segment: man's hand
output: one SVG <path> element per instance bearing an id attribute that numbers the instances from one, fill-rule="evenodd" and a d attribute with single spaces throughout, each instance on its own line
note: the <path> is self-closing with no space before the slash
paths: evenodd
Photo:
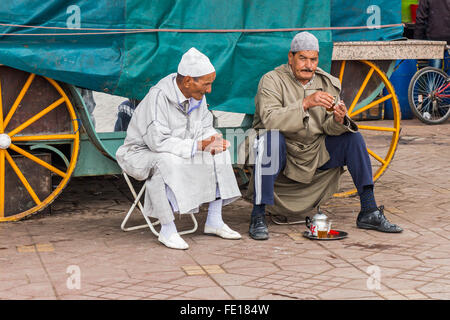
<path id="1" fill-rule="evenodd" d="M 224 151 L 228 148 L 230 147 L 230 142 L 224 139 L 223 140 L 222 134 L 216 134 L 204 140 L 199 141 L 198 144 L 198 149 L 199 151 L 203 151 L 210 152 L 212 155 L 220 153 Z"/>
<path id="2" fill-rule="evenodd" d="M 347 113 L 347 109 L 344 102 L 341 100 L 338 104 L 334 106 L 334 110 L 333 112 L 334 116 L 334 120 L 339 123 L 343 124 L 344 123 L 344 119 Z"/>
<path id="3" fill-rule="evenodd" d="M 318 91 L 308 96 L 303 99 L 303 107 L 305 111 L 311 107 L 320 106 L 327 108 L 332 108 L 334 101 L 334 97 L 330 94 L 326 92 L 322 91 Z"/>

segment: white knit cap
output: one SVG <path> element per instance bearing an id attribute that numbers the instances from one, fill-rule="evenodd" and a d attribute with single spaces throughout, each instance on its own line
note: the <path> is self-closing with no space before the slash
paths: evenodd
<path id="1" fill-rule="evenodd" d="M 178 74 L 185 76 L 198 77 L 206 75 L 215 72 L 215 68 L 211 63 L 208 57 L 193 47 L 187 51 L 182 57 L 180 62 L 178 66 Z"/>
<path id="2" fill-rule="evenodd" d="M 296 34 L 291 43 L 291 52 L 295 52 L 309 50 L 319 51 L 319 43 L 317 38 L 312 34 L 308 32 L 304 31 L 297 34 Z"/>

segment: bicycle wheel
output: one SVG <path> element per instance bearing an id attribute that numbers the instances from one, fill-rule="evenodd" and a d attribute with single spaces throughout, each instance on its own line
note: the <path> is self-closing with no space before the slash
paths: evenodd
<path id="1" fill-rule="evenodd" d="M 450 78 L 446 73 L 439 69 L 431 67 L 426 67 L 416 73 L 411 80 L 408 90 L 408 98 L 410 107 L 415 116 L 423 122 L 427 124 L 440 124 L 447 120 L 450 116 Z"/>

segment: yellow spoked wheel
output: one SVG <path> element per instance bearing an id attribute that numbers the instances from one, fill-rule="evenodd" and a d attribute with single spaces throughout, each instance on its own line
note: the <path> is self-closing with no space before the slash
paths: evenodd
<path id="1" fill-rule="evenodd" d="M 357 124 L 361 133 L 364 137 L 372 165 L 374 183 L 385 171 L 391 162 L 398 144 L 400 129 L 400 120 L 401 118 L 399 104 L 393 87 L 385 73 L 375 63 L 368 61 L 342 61 L 335 69 L 336 76 L 338 76 L 342 84 L 342 88 L 341 97 L 344 101 L 348 109 L 348 114 Z M 380 113 L 382 119 L 382 115 L 383 105 L 386 101 L 390 101 L 393 109 L 393 120 L 383 120 L 370 121 L 361 116 L 373 113 Z M 341 190 L 333 196 L 340 197 L 351 196 L 357 193 L 350 176 L 347 171 L 341 180 Z M 382 90 L 384 85 L 385 90 Z"/>
<path id="2" fill-rule="evenodd" d="M 72 104 L 62 87 L 54 80 L 14 69 L 4 66 L 0 66 L 0 217 L 0 221 L 8 221 L 17 220 L 43 209 L 56 199 L 68 182 L 75 167 L 79 151 L 79 124 Z"/>

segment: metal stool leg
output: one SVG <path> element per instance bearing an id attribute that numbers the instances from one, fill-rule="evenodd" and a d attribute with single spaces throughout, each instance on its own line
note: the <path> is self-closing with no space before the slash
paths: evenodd
<path id="1" fill-rule="evenodd" d="M 278 225 L 290 225 L 305 224 L 305 220 L 292 221 L 288 221 L 288 219 L 286 216 L 279 214 L 271 214 L 269 211 L 268 215 L 270 216 L 272 222 Z M 318 213 L 323 213 L 319 205 L 318 207 L 317 205 L 316 209 Z"/>
<path id="2" fill-rule="evenodd" d="M 134 187 L 133 187 L 129 178 L 124 171 L 123 175 L 133 196 L 135 200 L 129 210 L 121 225 L 121 229 L 124 231 L 130 231 L 144 228 L 149 227 L 153 234 L 159 237 L 159 233 L 155 230 L 154 226 L 159 224 L 159 221 L 152 223 L 148 217 L 144 213 L 142 205 L 140 201 L 141 196 L 145 193 L 145 183 L 142 187 L 138 194 L 136 194 Z M 139 209 L 147 223 L 141 225 L 125 228 L 126 223 L 134 210 L 137 204 Z"/>
<path id="3" fill-rule="evenodd" d="M 193 213 L 191 213 L 189 214 L 194 224 L 194 227 L 192 229 L 179 232 L 180 235 L 188 234 L 193 233 L 197 230 L 198 226 L 198 224 L 196 220 L 196 218 L 195 218 Z"/>
<path id="4" fill-rule="evenodd" d="M 141 205 L 140 199 L 145 191 L 145 182 L 138 194 L 136 192 L 127 174 L 123 171 L 123 175 L 133 196 L 135 200 L 126 215 L 121 225 L 121 229 L 124 231 L 129 231 L 141 229 L 149 227 L 152 232 L 155 236 L 159 236 L 159 232 L 155 231 L 157 230 L 153 227 L 161 223 L 159 221 L 151 222 L 148 216 L 145 215 L 142 204 Z M 132 213 L 137 205 L 147 223 L 145 224 L 129 227 L 125 227 L 126 224 Z M 189 213 L 194 225 L 192 229 L 187 230 L 179 232 L 180 235 L 188 234 L 193 233 L 197 230 L 198 226 L 196 219 L 192 213 Z"/>

